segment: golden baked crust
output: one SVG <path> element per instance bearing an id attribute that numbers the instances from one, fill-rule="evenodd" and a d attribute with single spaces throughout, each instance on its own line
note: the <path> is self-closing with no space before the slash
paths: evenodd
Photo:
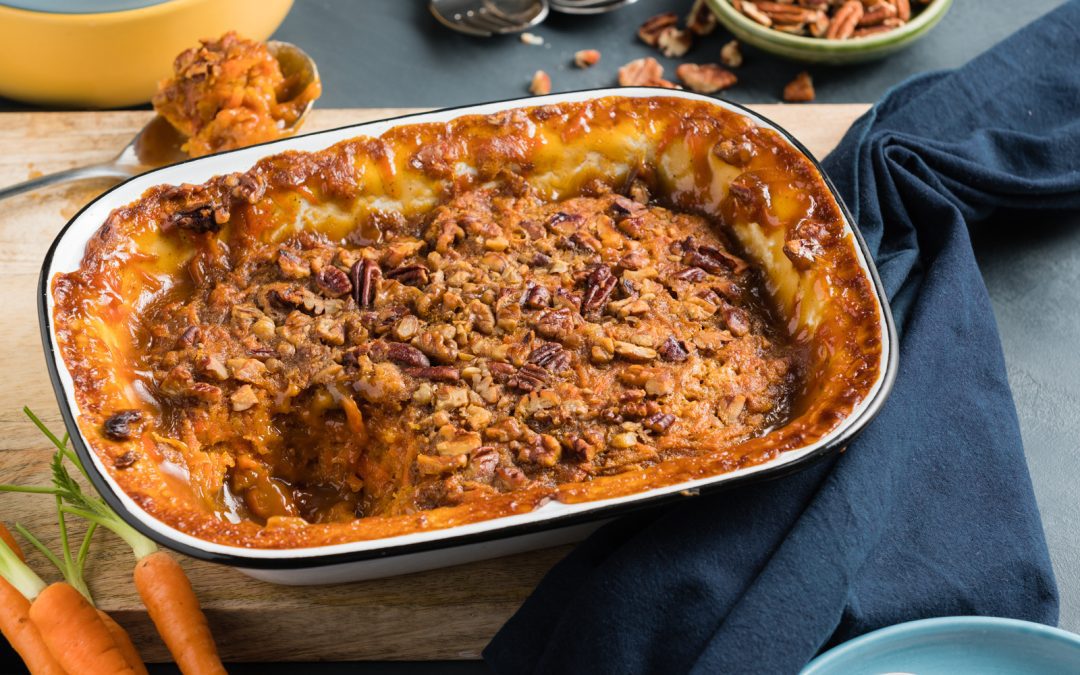
<path id="1" fill-rule="evenodd" d="M 90 243 L 79 271 L 54 277 L 56 334 L 81 407 L 83 432 L 121 486 L 152 515 L 186 532 L 221 543 L 262 547 L 309 546 L 390 536 L 528 511 L 549 498 L 570 502 L 617 496 L 761 463 L 827 434 L 868 394 L 878 375 L 882 344 L 876 302 L 834 200 L 810 162 L 774 133 L 709 103 L 672 98 L 611 98 L 399 127 L 376 139 L 359 137 L 315 154 L 290 152 L 267 158 L 246 173 L 219 177 L 201 186 L 159 186 L 112 215 Z"/>

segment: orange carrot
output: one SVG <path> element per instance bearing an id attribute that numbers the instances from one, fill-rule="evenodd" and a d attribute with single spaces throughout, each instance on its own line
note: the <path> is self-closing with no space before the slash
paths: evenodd
<path id="1" fill-rule="evenodd" d="M 108 629 L 129 664 L 138 675 L 149 675 L 144 663 L 128 632 L 121 626 L 109 615 L 100 609 L 97 609 L 98 614 Z"/>
<path id="2" fill-rule="evenodd" d="M 65 675 L 65 671 L 50 651 L 37 628 L 29 618 L 31 603 L 22 593 L 6 580 L 0 578 L 0 630 L 33 675 L 45 674 L 50 675 Z"/>
<path id="3" fill-rule="evenodd" d="M 180 565 L 168 554 L 163 551 L 157 551 L 139 559 L 135 566 L 134 578 L 136 587 L 151 618 L 182 673 L 186 675 L 199 675 L 222 674 L 226 672 L 221 662 L 209 627 L 189 580 Z"/>
<path id="4" fill-rule="evenodd" d="M 50 651 L 64 670 L 71 674 L 86 675 L 136 675 L 97 612 L 81 593 L 67 582 L 57 582 L 50 585 L 41 592 L 30 606 L 29 615 Z"/>
<path id="5" fill-rule="evenodd" d="M 16 555 L 20 561 L 25 561 L 25 555 L 17 541 L 3 523 L 0 523 L 0 537 Z"/>

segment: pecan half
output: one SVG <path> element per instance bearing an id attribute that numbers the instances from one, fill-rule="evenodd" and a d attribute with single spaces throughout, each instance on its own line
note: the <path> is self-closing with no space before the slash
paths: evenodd
<path id="1" fill-rule="evenodd" d="M 700 93 L 710 94 L 732 86 L 738 81 L 734 73 L 716 64 L 701 64 L 685 63 L 679 65 L 676 70 L 677 76 L 693 91 Z"/>
<path id="2" fill-rule="evenodd" d="M 542 367 L 554 373 L 558 373 L 568 369 L 570 362 L 570 356 L 559 343 L 549 343 L 543 344 L 532 351 L 527 358 L 528 362 Z"/>
<path id="3" fill-rule="evenodd" d="M 683 264 L 700 268 L 712 274 L 721 274 L 728 270 L 738 274 L 744 271 L 749 266 L 742 259 L 716 247 L 706 245 L 702 245 L 688 251 L 682 258 Z"/>
<path id="4" fill-rule="evenodd" d="M 332 265 L 325 265 L 317 274 L 315 280 L 317 285 L 324 294 L 333 297 L 343 296 L 351 291 L 353 286 L 347 274 L 338 268 Z"/>
<path id="5" fill-rule="evenodd" d="M 663 79 L 663 66 L 651 56 L 631 61 L 620 68 L 618 72 L 618 85 L 623 86 L 655 86 L 669 88 L 676 88 L 675 84 Z"/>
<path id="6" fill-rule="evenodd" d="M 376 356 L 375 351 L 375 344 L 382 346 L 378 355 L 388 360 L 403 366 L 418 368 L 426 367 L 430 366 L 430 360 L 422 351 L 411 345 L 399 342 L 387 342 L 389 343 L 375 342 L 372 348 L 372 356 Z"/>
<path id="7" fill-rule="evenodd" d="M 531 282 L 523 296 L 523 305 L 531 309 L 542 309 L 547 308 L 550 304 L 551 298 L 551 294 L 546 287 Z"/>
<path id="8" fill-rule="evenodd" d="M 531 392 L 544 387 L 549 382 L 551 377 L 548 371 L 538 365 L 529 363 L 521 367 L 507 382 L 507 386 L 522 392 Z"/>
<path id="9" fill-rule="evenodd" d="M 851 37 L 858 23 L 862 19 L 864 11 L 862 2 L 858 0 L 848 0 L 836 11 L 831 20 L 830 25 L 824 36 L 828 39 L 846 39 Z M 787 100 L 785 91 L 785 100 Z"/>
<path id="10" fill-rule="evenodd" d="M 646 428 L 657 433 L 662 433 L 667 431 L 677 419 L 675 415 L 668 413 L 659 412 L 646 418 L 642 423 Z"/>
<path id="11" fill-rule="evenodd" d="M 646 20 L 638 29 L 638 37 L 645 43 L 653 47 L 657 46 L 661 34 L 665 29 L 676 26 L 678 22 L 678 15 L 673 12 L 668 12 L 653 16 Z"/>
<path id="12" fill-rule="evenodd" d="M 586 319 L 596 320 L 601 316 L 617 284 L 618 280 L 607 265 L 599 264 L 586 277 L 580 312 Z"/>
<path id="13" fill-rule="evenodd" d="M 883 0 L 872 6 L 866 8 L 862 16 L 857 23 L 858 28 L 870 27 L 880 25 L 885 19 L 897 16 L 897 7 L 889 2 Z"/>
<path id="14" fill-rule="evenodd" d="M 223 222 L 218 222 L 214 210 L 211 205 L 205 205 L 172 214 L 168 222 L 169 226 L 199 234 L 211 232 L 216 233 L 221 229 Z"/>
<path id="15" fill-rule="evenodd" d="M 412 367 L 403 369 L 406 374 L 419 379 L 426 379 L 441 382 L 456 382 L 460 380 L 460 372 L 457 368 L 450 366 L 429 366 L 425 367 Z"/>
<path id="16" fill-rule="evenodd" d="M 430 273 L 427 267 L 421 264 L 411 264 L 400 266 L 386 273 L 386 278 L 391 279 L 403 284 L 418 287 L 426 286 L 429 282 L 430 278 Z"/>
<path id="17" fill-rule="evenodd" d="M 350 271 L 350 278 L 352 286 L 352 296 L 358 307 L 369 307 L 373 306 L 379 278 L 382 274 L 378 264 L 371 260 L 362 259 L 354 263 Z"/>

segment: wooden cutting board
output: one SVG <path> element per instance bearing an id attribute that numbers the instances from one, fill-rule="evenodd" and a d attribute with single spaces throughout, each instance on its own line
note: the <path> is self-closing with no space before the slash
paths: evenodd
<path id="1" fill-rule="evenodd" d="M 188 559 L 182 560 L 207 613 L 225 660 L 238 661 L 401 659 L 475 659 L 492 635 L 517 608 L 547 570 L 570 549 L 562 547 L 429 572 L 342 586 L 282 587 L 255 581 L 229 568 Z M 49 450 L 46 442 L 20 411 L 30 405 L 55 431 L 62 428 L 41 350 L 36 313 L 36 285 L 43 254 L 60 228 L 79 208 L 112 184 L 107 181 L 89 181 L 24 195 L 0 203 L 0 301 L 5 307 L 0 329 L 0 482 L 47 484 Z M 102 161 L 116 154 L 152 114 L 147 112 L 79 112 L 71 113 L 0 113 L 0 187 L 65 168 Z M 88 565 L 89 585 L 98 604 L 128 629 L 148 662 L 168 661 L 168 655 L 146 615 L 130 580 L 134 561 L 128 548 L 106 531 L 97 535 Z M 866 104 L 794 106 L 764 105 L 753 107 L 796 135 L 817 157 L 826 155 Z M 1 494 L 0 521 L 24 523 L 57 551 L 59 547 L 51 498 L 36 495 Z M 414 112 L 400 109 L 316 110 L 307 129 L 318 130 Z M 57 578 L 43 557 L 32 550 L 28 563 L 49 580 Z"/>

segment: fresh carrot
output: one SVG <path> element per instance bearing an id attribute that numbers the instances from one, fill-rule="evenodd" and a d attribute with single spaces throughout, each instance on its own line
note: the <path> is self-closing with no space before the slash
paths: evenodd
<path id="1" fill-rule="evenodd" d="M 66 469 L 65 460 L 74 464 L 84 476 L 88 477 L 78 458 L 66 446 L 66 437 L 62 440 L 53 435 L 28 408 L 23 408 L 26 414 L 58 449 L 53 462 L 53 493 L 63 502 L 60 513 L 78 516 L 95 525 L 105 527 L 125 541 L 131 548 L 136 559 L 134 575 L 135 584 L 152 620 L 183 675 L 221 674 L 226 672 L 221 662 L 210 629 L 189 581 L 179 564 L 168 554 L 158 550 L 157 545 L 125 522 L 99 497 L 85 494 Z"/>
<path id="2" fill-rule="evenodd" d="M 110 634 L 134 671 L 138 675 L 148 675 L 147 669 L 128 632 L 106 613 L 100 609 L 97 609 L 98 615 L 105 624 Z"/>
<path id="3" fill-rule="evenodd" d="M 134 574 L 135 585 L 154 623 L 176 661 L 182 673 L 195 675 L 212 674 L 222 674 L 226 672 L 219 658 L 210 629 L 187 576 L 174 558 L 161 550 L 138 560 Z"/>
<path id="4" fill-rule="evenodd" d="M 25 561 L 25 556 L 20 546 L 15 538 L 3 523 L 0 523 L 0 537 L 21 561 Z"/>
<path id="5" fill-rule="evenodd" d="M 62 668 L 69 673 L 83 675 L 135 675 L 134 671 L 95 609 L 79 591 L 66 582 L 57 582 L 46 587 L 31 604 L 29 612 L 30 619 L 40 632 L 45 643 Z"/>
<path id="6" fill-rule="evenodd" d="M 0 617 L 0 630 L 32 674 L 65 675 L 65 671 L 52 655 L 35 625 L 30 621 L 29 614 L 31 602 L 23 592 L 36 595 L 45 585 L 24 563 L 24 554 L 5 524 L 0 523 L 0 539 L 5 545 L 0 552 Z M 17 580 L 22 577 L 24 592 L 8 581 L 6 576 L 12 576 Z"/>

